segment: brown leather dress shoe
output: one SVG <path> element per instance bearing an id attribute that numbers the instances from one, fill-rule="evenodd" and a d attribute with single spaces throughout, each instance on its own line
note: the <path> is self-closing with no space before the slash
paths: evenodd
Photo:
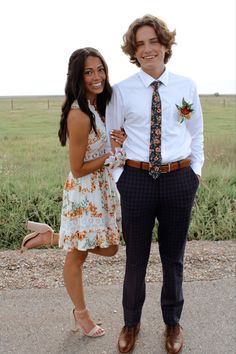
<path id="1" fill-rule="evenodd" d="M 118 343 L 118 348 L 120 353 L 130 353 L 130 352 L 134 347 L 137 335 L 139 333 L 140 327 L 140 323 L 139 323 L 133 327 L 130 327 L 124 326 L 121 331 L 119 336 Z"/>
<path id="2" fill-rule="evenodd" d="M 166 328 L 166 349 L 169 354 L 176 354 L 180 352 L 183 346 L 183 342 L 182 327 L 178 324 L 171 326 L 167 325 Z"/>

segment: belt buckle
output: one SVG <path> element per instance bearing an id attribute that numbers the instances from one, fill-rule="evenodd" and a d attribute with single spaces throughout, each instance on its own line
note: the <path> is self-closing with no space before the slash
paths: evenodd
<path id="1" fill-rule="evenodd" d="M 161 172 L 165 174 L 165 173 L 169 173 L 171 170 L 171 163 L 169 163 L 164 166 L 168 166 L 168 170 Z"/>

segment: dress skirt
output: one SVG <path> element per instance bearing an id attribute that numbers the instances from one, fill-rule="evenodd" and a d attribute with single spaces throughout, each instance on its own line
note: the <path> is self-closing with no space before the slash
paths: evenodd
<path id="1" fill-rule="evenodd" d="M 75 179 L 70 171 L 70 173 L 65 183 L 63 194 L 63 201 L 61 217 L 61 222 L 59 243 L 59 247 L 64 248 L 64 250 L 69 251 L 75 248 L 84 251 L 97 247 L 106 248 L 111 245 L 119 245 L 121 226 L 121 215 L 119 195 L 116 185 L 111 172 L 106 166 L 86 176 Z"/>

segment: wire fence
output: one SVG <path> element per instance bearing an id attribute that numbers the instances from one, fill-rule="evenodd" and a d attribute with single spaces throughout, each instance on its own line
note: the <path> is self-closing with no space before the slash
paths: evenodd
<path id="1" fill-rule="evenodd" d="M 18 97 L 0 97 L 0 111 L 12 111 L 36 109 L 41 110 L 60 110 L 64 100 L 64 96 L 20 96 Z M 211 95 L 200 95 L 200 99 L 202 104 L 216 104 L 225 107 L 233 104 L 234 106 L 236 103 L 236 95 L 232 94 L 233 95 L 221 95 L 217 93 Z"/>
<path id="2" fill-rule="evenodd" d="M 3 111 L 13 111 L 11 112 L 22 110 L 32 110 L 30 109 L 39 110 L 60 110 L 64 100 L 64 96 L 60 96 L 40 97 L 35 97 L 26 96 L 22 97 L 0 97 L 0 110 Z"/>

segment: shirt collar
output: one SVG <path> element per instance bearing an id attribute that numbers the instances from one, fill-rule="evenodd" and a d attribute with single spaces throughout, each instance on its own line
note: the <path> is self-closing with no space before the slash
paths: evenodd
<path id="1" fill-rule="evenodd" d="M 149 87 L 150 85 L 155 79 L 151 76 L 145 72 L 141 69 L 140 68 L 139 75 L 139 76 L 145 87 Z M 165 67 L 165 71 L 162 74 L 158 79 L 160 81 L 166 86 L 168 85 L 168 81 L 169 73 L 167 69 Z"/>

